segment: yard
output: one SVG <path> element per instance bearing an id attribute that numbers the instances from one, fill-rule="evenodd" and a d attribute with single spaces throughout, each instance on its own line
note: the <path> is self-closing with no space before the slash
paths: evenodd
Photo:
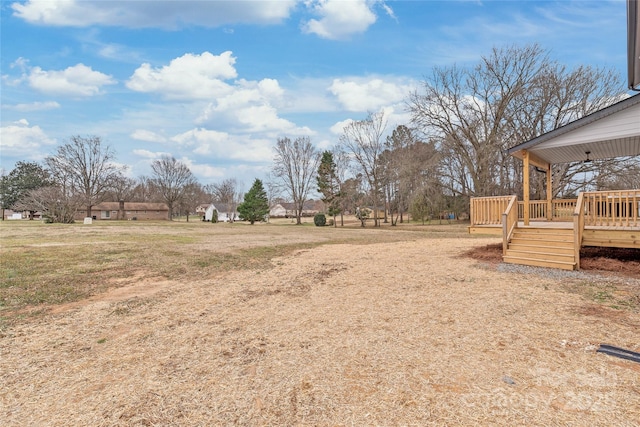
<path id="1" fill-rule="evenodd" d="M 30 222 L 1 222 L 0 345 L 0 418 L 5 426 L 40 425 L 328 425 L 595 425 L 637 426 L 640 415 L 640 364 L 595 352 L 601 342 L 640 352 L 640 278 L 632 273 L 568 272 L 503 265 L 493 258 L 473 259 L 465 255 L 499 242 L 498 237 L 468 236 L 463 225 L 409 225 L 361 229 L 354 221 L 346 228 L 295 226 L 286 221 L 259 225 L 132 221 L 86 225 L 48 225 Z"/>

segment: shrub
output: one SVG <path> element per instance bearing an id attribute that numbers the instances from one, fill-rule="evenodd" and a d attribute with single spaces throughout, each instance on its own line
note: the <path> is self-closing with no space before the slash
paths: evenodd
<path id="1" fill-rule="evenodd" d="M 317 213 L 314 217 L 314 224 L 317 226 L 325 226 L 326 224 L 326 218 L 325 214 L 321 213 Z"/>

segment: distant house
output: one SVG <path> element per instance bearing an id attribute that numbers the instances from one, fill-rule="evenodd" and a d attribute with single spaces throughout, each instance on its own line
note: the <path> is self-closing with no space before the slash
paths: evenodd
<path id="1" fill-rule="evenodd" d="M 324 203 L 321 201 L 310 200 L 304 202 L 302 212 L 302 216 L 313 216 L 318 213 L 324 211 Z M 293 203 L 281 203 L 279 204 L 285 211 L 284 217 L 296 217 L 296 205 Z"/>
<path id="2" fill-rule="evenodd" d="M 30 211 L 14 211 L 10 209 L 4 209 L 4 220 L 17 220 L 28 219 L 39 220 L 43 217 L 40 211 L 34 212 L 32 216 Z"/>
<path id="3" fill-rule="evenodd" d="M 236 221 L 240 220 L 239 214 L 237 210 L 226 204 L 220 203 L 216 203 L 215 205 L 213 204 L 208 205 L 205 211 L 204 216 L 204 221 L 211 221 L 213 217 L 213 211 L 217 212 L 217 222 L 223 222 Z"/>
<path id="4" fill-rule="evenodd" d="M 273 218 L 283 218 L 287 216 L 287 209 L 284 207 L 279 203 L 278 203 L 271 207 L 269 212 L 269 216 Z"/>
<path id="5" fill-rule="evenodd" d="M 195 210 L 196 215 L 202 217 L 204 216 L 207 209 L 210 205 L 211 204 L 200 204 L 202 205 L 198 205 Z"/>
<path id="6" fill-rule="evenodd" d="M 92 206 L 92 218 L 95 220 L 169 220 L 169 210 L 167 205 L 163 203 L 152 203 L 124 202 L 105 202 Z M 76 220 L 83 220 L 86 216 L 86 210 L 77 210 L 75 217 Z"/>

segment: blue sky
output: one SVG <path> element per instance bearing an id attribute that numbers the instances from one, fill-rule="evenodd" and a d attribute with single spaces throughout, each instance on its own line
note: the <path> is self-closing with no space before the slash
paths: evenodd
<path id="1" fill-rule="evenodd" d="M 203 185 L 235 177 L 247 190 L 254 178 L 264 179 L 272 166 L 273 147 L 279 137 L 309 136 L 319 150 L 334 146 L 346 122 L 365 118 L 368 112 L 387 111 L 390 132 L 396 124 L 409 123 L 403 101 L 436 66 L 473 65 L 493 47 L 537 43 L 551 52 L 551 57 L 568 66 L 588 65 L 615 68 L 626 83 L 626 5 L 624 1 L 386 1 L 377 0 L 171 1 L 105 1 L 51 0 L 43 1 L 1 1 L 1 102 L 0 167 L 9 172 L 19 160 L 40 161 L 73 135 L 99 135 L 116 150 L 118 162 L 128 165 L 130 177 L 149 175 L 151 161 L 167 153 L 186 163 Z"/>

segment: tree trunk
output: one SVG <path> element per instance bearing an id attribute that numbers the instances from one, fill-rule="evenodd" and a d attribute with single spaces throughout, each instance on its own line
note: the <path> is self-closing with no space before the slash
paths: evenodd
<path id="1" fill-rule="evenodd" d="M 87 214 L 85 215 L 88 217 L 92 217 L 92 205 L 87 205 L 86 210 Z"/>

